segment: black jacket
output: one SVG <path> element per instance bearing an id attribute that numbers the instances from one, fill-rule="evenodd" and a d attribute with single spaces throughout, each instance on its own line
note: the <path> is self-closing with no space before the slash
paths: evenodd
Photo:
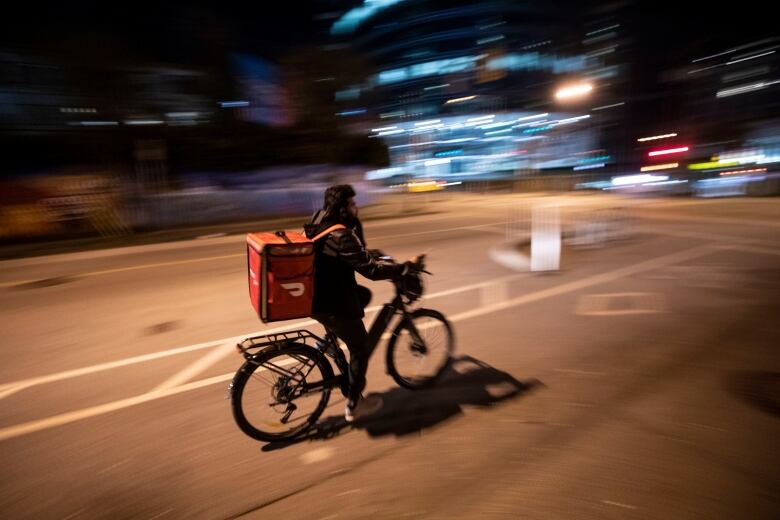
<path id="1" fill-rule="evenodd" d="M 358 286 L 355 276 L 355 271 L 372 280 L 394 279 L 401 276 L 405 269 L 404 265 L 380 260 L 369 252 L 361 239 L 362 231 L 359 221 L 351 225 L 334 218 L 327 216 L 318 220 L 319 212 L 313 218 L 311 223 L 305 227 L 307 237 L 311 238 L 335 224 L 344 224 L 348 228 L 334 231 L 317 241 L 315 245 L 315 280 L 312 312 L 314 316 L 323 315 L 352 318 L 362 318 L 364 314 L 360 299 Z"/>

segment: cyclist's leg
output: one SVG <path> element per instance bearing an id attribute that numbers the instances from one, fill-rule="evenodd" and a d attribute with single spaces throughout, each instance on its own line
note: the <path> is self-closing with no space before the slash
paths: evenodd
<path id="1" fill-rule="evenodd" d="M 343 324 L 344 319 L 339 319 L 332 315 L 319 314 L 312 317 L 325 327 L 326 334 L 334 334 L 339 339 L 343 340 L 347 345 L 350 352 L 350 360 L 353 359 L 352 349 L 349 345 L 354 343 L 349 332 L 350 327 Z M 344 397 L 350 398 L 350 387 L 356 386 L 351 383 L 356 378 L 353 374 L 353 365 L 348 361 L 344 367 L 336 358 L 336 362 L 341 372 L 340 378 L 340 390 Z M 350 338 L 349 343 L 341 331 L 347 329 L 346 337 Z M 337 342 L 332 348 L 339 348 Z M 346 361 L 346 356 L 341 357 Z"/>
<path id="2" fill-rule="evenodd" d="M 333 317 L 327 320 L 327 326 L 332 329 L 339 338 L 345 342 L 350 353 L 349 372 L 349 381 L 350 385 L 348 398 L 356 404 L 366 384 L 365 378 L 370 354 L 368 346 L 368 335 L 361 318 Z"/>

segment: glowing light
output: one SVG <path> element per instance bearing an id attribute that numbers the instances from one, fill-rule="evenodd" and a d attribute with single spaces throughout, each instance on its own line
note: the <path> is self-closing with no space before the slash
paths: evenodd
<path id="1" fill-rule="evenodd" d="M 401 2 L 402 0 L 365 0 L 363 4 L 348 11 L 343 15 L 332 25 L 330 30 L 331 34 L 342 34 L 354 32 L 358 26 L 381 11 Z"/>
<path id="2" fill-rule="evenodd" d="M 728 161 L 719 161 L 696 163 L 688 165 L 688 169 L 695 170 L 702 170 L 730 166 L 739 164 L 739 161 L 735 160 Z"/>
<path id="3" fill-rule="evenodd" d="M 425 161 L 424 164 L 427 168 L 427 166 L 431 166 L 450 163 L 451 160 L 448 158 L 440 158 L 436 159 L 433 159 Z"/>
<path id="4" fill-rule="evenodd" d="M 380 132 L 397 129 L 397 126 L 386 126 L 388 127 L 384 127 L 373 129 L 372 128 L 372 132 Z"/>
<path id="5" fill-rule="evenodd" d="M 344 117 L 347 116 L 366 114 L 366 109 L 355 109 L 353 110 L 344 111 L 336 113 L 336 115 Z"/>
<path id="6" fill-rule="evenodd" d="M 767 168 L 758 168 L 754 169 L 741 170 L 733 171 L 729 171 L 721 172 L 719 175 L 723 176 L 739 174 L 752 173 L 762 173 L 767 171 Z"/>
<path id="7" fill-rule="evenodd" d="M 517 120 L 510 120 L 512 121 L 507 121 L 493 122 L 480 126 L 479 128 L 484 130 L 506 126 L 514 125 L 516 121 Z"/>
<path id="8" fill-rule="evenodd" d="M 730 65 L 741 62 L 754 59 L 765 56 L 770 55 L 776 52 L 777 51 L 771 50 L 773 51 L 766 52 L 756 55 L 740 59 L 730 61 L 726 63 L 726 65 Z"/>
<path id="9" fill-rule="evenodd" d="M 677 153 L 681 153 L 689 151 L 689 147 L 687 145 L 682 147 L 664 149 L 652 151 L 648 153 L 648 156 L 653 157 L 657 156 L 673 154 Z"/>
<path id="10" fill-rule="evenodd" d="M 414 123 L 414 126 L 426 126 L 439 123 L 442 121 L 439 119 L 433 119 L 435 120 L 430 120 L 419 122 Z"/>
<path id="11" fill-rule="evenodd" d="M 588 115 L 582 115 L 584 116 L 579 116 L 565 119 L 559 120 L 557 122 L 553 122 L 557 125 L 563 125 L 572 123 L 578 121 L 590 118 L 592 116 Z"/>
<path id="12" fill-rule="evenodd" d="M 614 25 L 610 26 L 600 29 L 586 33 L 586 36 L 590 36 L 614 29 L 618 28 L 620 27 L 619 23 Z"/>
<path id="13" fill-rule="evenodd" d="M 169 112 L 164 115 L 169 118 L 194 118 L 198 116 L 200 114 L 197 112 Z"/>
<path id="14" fill-rule="evenodd" d="M 458 103 L 467 101 L 475 99 L 478 96 L 472 95 L 471 96 L 467 96 L 459 98 L 455 98 L 447 100 L 445 103 L 446 104 Z"/>
<path id="15" fill-rule="evenodd" d="M 643 172 L 662 170 L 666 169 L 677 168 L 679 165 L 679 163 L 665 163 L 667 164 L 662 164 L 651 166 L 645 166 L 639 169 Z"/>
<path id="16" fill-rule="evenodd" d="M 518 122 L 526 120 L 539 118 L 548 116 L 550 114 L 546 113 L 542 113 L 544 114 L 539 114 L 523 117 L 521 117 L 515 120 Z"/>
<path id="17" fill-rule="evenodd" d="M 634 175 L 620 176 L 612 178 L 612 184 L 616 186 L 623 186 L 637 184 L 644 184 L 650 182 L 665 181 L 670 178 L 667 176 L 659 176 L 647 174 L 640 174 L 638 175 Z"/>
<path id="18" fill-rule="evenodd" d="M 82 121 L 77 124 L 79 124 L 83 126 L 114 126 L 118 125 L 118 121 Z"/>
<path id="19" fill-rule="evenodd" d="M 625 102 L 619 102 L 619 103 L 608 105 L 596 107 L 593 108 L 592 111 L 598 111 L 616 107 L 620 106 L 625 105 Z"/>
<path id="20" fill-rule="evenodd" d="M 512 132 L 513 129 L 512 128 L 508 128 L 506 129 L 494 131 L 486 132 L 485 133 L 486 136 L 504 133 L 511 132 Z"/>
<path id="21" fill-rule="evenodd" d="M 717 92 L 715 97 L 719 98 L 732 96 L 763 89 L 774 84 L 780 83 L 780 80 L 760 82 L 729 89 L 725 89 Z"/>
<path id="22" fill-rule="evenodd" d="M 642 142 L 661 139 L 672 137 L 675 137 L 679 134 L 675 133 L 671 133 L 667 134 L 659 135 L 647 137 L 637 139 L 638 142 Z"/>
<path id="23" fill-rule="evenodd" d="M 601 168 L 605 166 L 605 163 L 598 163 L 594 164 L 582 165 L 573 167 L 574 172 L 575 171 L 592 169 Z"/>
<path id="24" fill-rule="evenodd" d="M 477 40 L 476 44 L 480 45 L 497 41 L 503 40 L 505 36 L 501 35 L 497 35 L 495 36 Z"/>
<path id="25" fill-rule="evenodd" d="M 163 124 L 163 121 L 159 120 L 128 120 L 130 121 L 125 121 L 123 122 L 127 125 L 156 125 Z"/>
<path id="26" fill-rule="evenodd" d="M 250 105 L 249 101 L 222 101 L 224 102 L 219 102 L 220 106 L 224 108 L 245 107 Z"/>
<path id="27" fill-rule="evenodd" d="M 380 136 L 393 135 L 397 134 L 402 133 L 406 130 L 402 129 L 395 129 L 397 130 L 392 130 L 381 132 L 380 132 L 376 135 Z"/>
<path id="28" fill-rule="evenodd" d="M 567 99 L 582 96 L 587 94 L 593 90 L 593 85 L 585 83 L 587 84 L 574 85 L 567 87 L 562 88 L 556 92 L 555 97 L 558 99 Z"/>

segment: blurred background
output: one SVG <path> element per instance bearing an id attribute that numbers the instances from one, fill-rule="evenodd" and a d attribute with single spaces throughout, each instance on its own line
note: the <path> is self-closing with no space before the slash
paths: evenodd
<path id="1" fill-rule="evenodd" d="M 325 0 L 299 3 L 175 2 L 131 2 L 107 5 L 78 0 L 66 3 L 14 4 L 0 22 L 0 239 L 5 243 L 76 236 L 114 237 L 179 226 L 307 214 L 319 206 L 323 186 L 336 182 L 358 183 L 362 204 L 427 191 L 534 191 L 607 190 L 702 197 L 777 194 L 780 145 L 780 78 L 777 28 L 757 3 L 694 6 L 642 1 L 559 2 L 370 0 L 364 2 Z"/>
<path id="2" fill-rule="evenodd" d="M 12 519 L 389 519 L 780 519 L 780 262 L 780 25 L 771 5 L 754 2 L 431 0 L 194 1 L 70 2 L 4 2 L 0 21 L 0 517 Z M 382 409 L 362 423 L 344 423 L 344 402 L 335 391 L 317 429 L 293 443 L 259 443 L 240 432 L 231 413 L 228 385 L 244 361 L 234 348 L 243 338 L 304 328 L 323 334 L 312 319 L 261 324 L 247 297 L 246 232 L 300 228 L 333 183 L 353 183 L 368 244 L 402 260 L 427 253 L 424 306 L 444 312 L 455 329 L 456 357 L 435 387 L 418 393 L 399 388 L 385 372 L 383 340 L 369 367 L 367 394 L 380 398 Z M 392 283 L 360 280 L 374 292 L 365 324 L 395 295 Z"/>

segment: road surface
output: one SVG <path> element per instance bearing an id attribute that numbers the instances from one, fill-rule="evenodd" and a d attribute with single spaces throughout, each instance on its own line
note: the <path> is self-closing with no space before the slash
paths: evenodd
<path id="1" fill-rule="evenodd" d="M 623 518 L 779 518 L 780 494 L 780 206 L 777 199 L 692 200 L 627 199 L 605 196 L 495 196 L 454 200 L 430 214 L 367 223 L 368 244 L 402 259 L 427 250 L 431 271 L 424 306 L 439 309 L 452 319 L 457 335 L 457 360 L 437 388 L 416 393 L 399 389 L 384 372 L 382 345 L 372 361 L 367 391 L 382 398 L 383 409 L 354 428 L 340 423 L 344 402 L 334 396 L 322 420 L 331 427 L 324 434 L 289 445 L 267 445 L 244 436 L 234 424 L 226 396 L 228 382 L 242 361 L 232 348 L 237 340 L 264 330 L 297 327 L 294 322 L 263 325 L 252 314 L 247 294 L 243 237 L 229 237 L 0 262 L 0 305 L 3 336 L 0 363 L 0 506 L 4 518 L 249 518 L 324 519 Z M 491 260 L 490 250 L 522 238 L 531 206 L 561 206 L 568 235 L 558 273 L 514 271 Z M 610 214 L 618 230 L 596 244 L 571 235 L 575 222 L 585 237 Z M 365 282 L 374 291 L 373 308 L 391 297 L 391 284 Z"/>

